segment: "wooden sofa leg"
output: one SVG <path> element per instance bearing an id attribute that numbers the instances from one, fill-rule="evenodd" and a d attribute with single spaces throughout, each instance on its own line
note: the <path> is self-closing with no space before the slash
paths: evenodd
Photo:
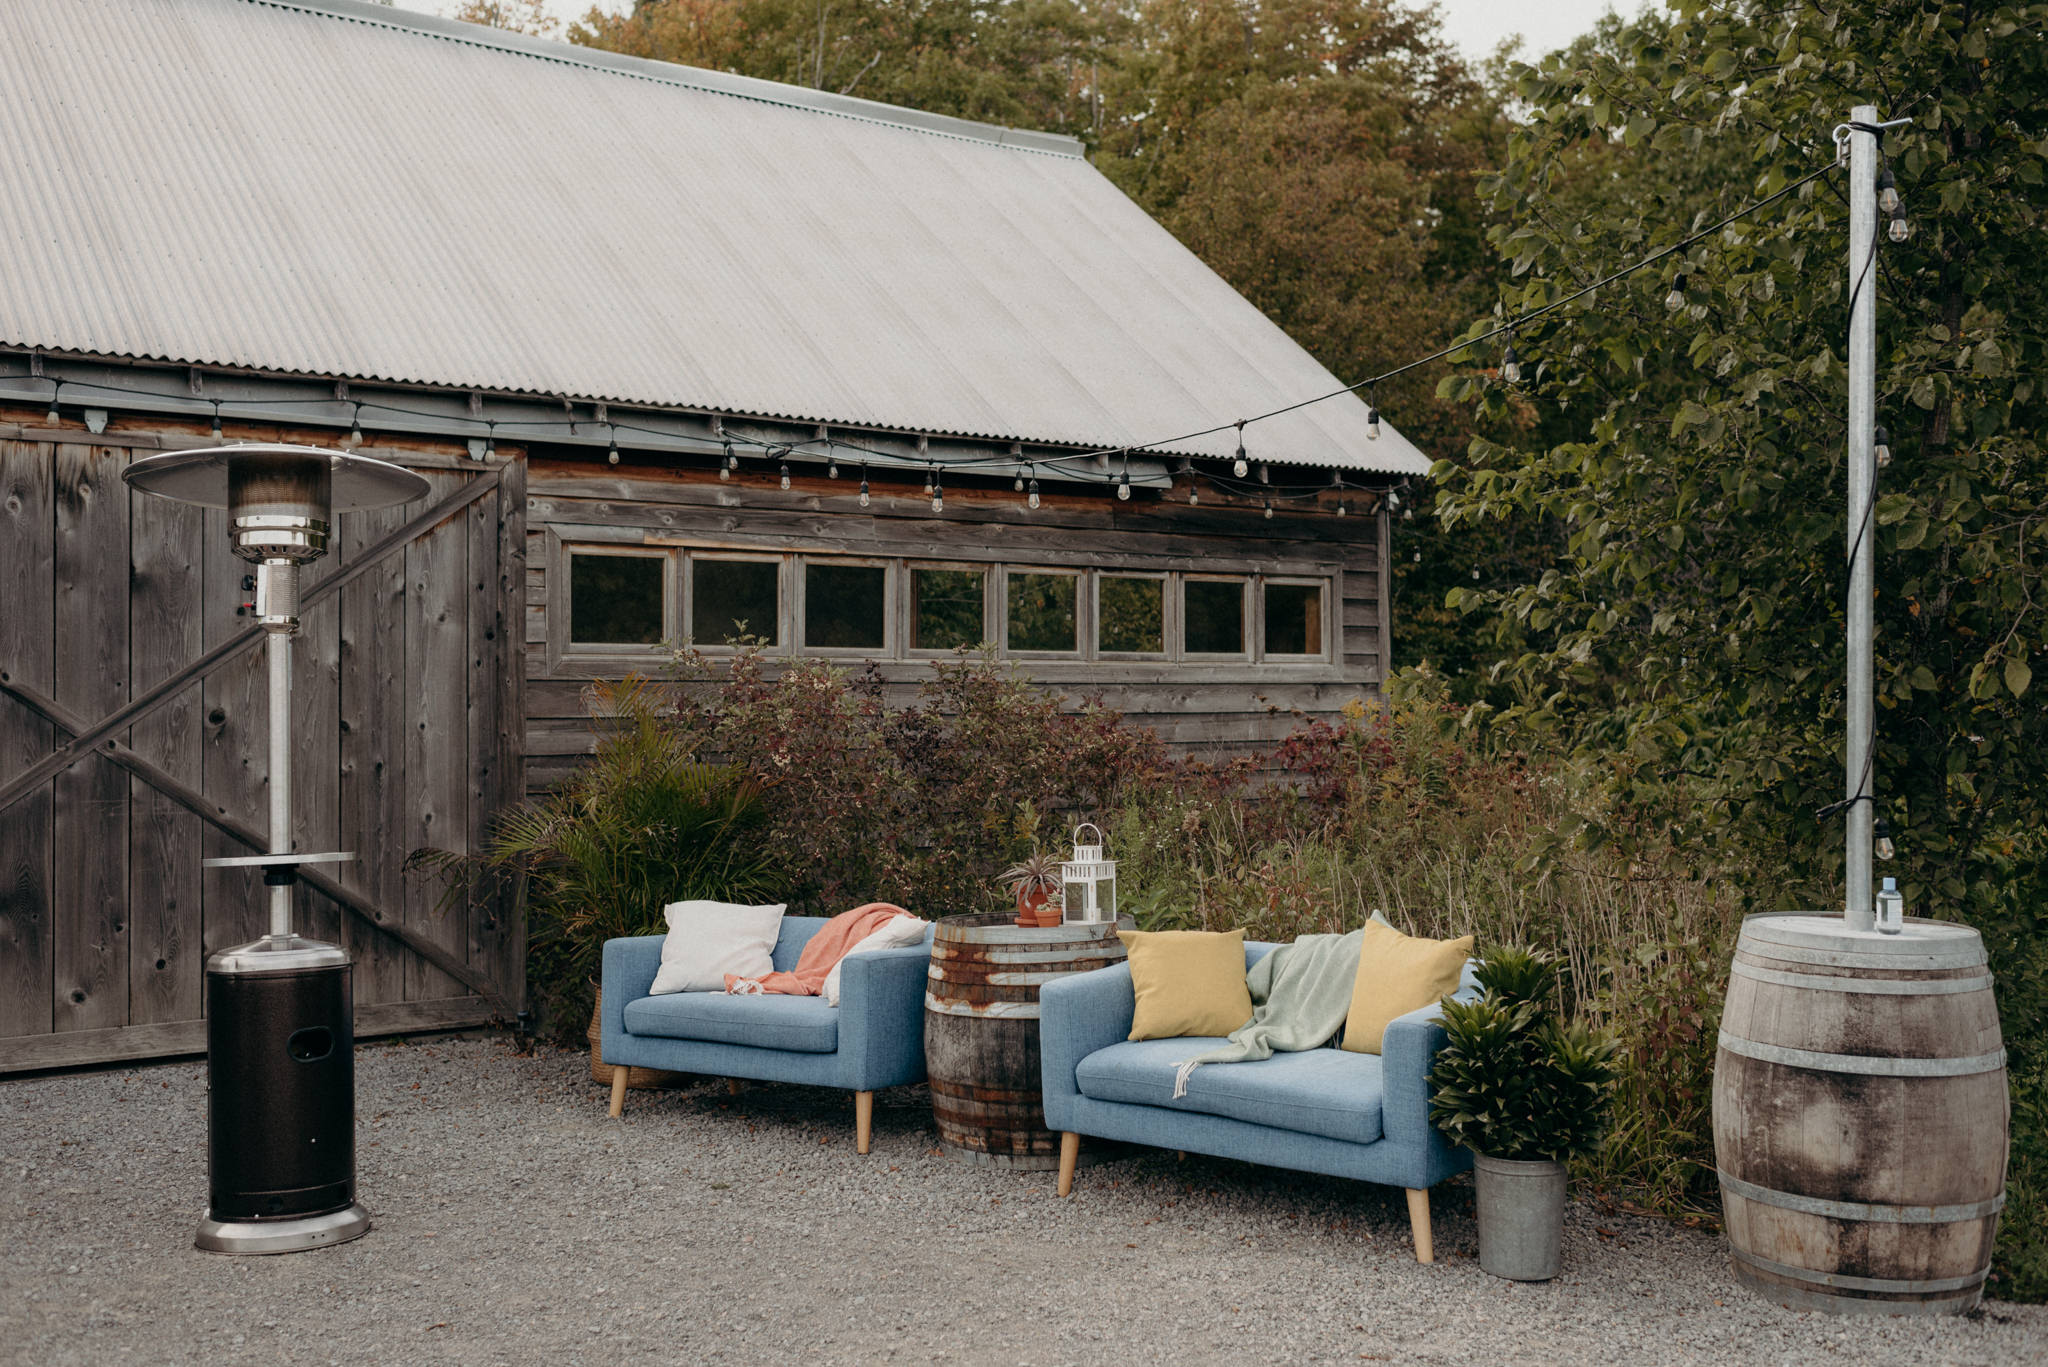
<path id="1" fill-rule="evenodd" d="M 1061 1137 L 1061 1144 L 1057 1185 L 1057 1196 L 1066 1197 L 1071 1193 L 1081 1137 L 1077 1132 L 1064 1132 Z"/>
<path id="2" fill-rule="evenodd" d="M 870 1153 L 874 1095 L 873 1091 L 856 1091 L 854 1095 L 856 1127 L 856 1145 L 858 1154 L 865 1155 Z"/>
<path id="3" fill-rule="evenodd" d="M 1406 1194 L 1417 1263 L 1425 1264 L 1433 1263 L 1433 1248 L 1428 1189 L 1407 1189 Z"/>
<path id="4" fill-rule="evenodd" d="M 628 1068 L 622 1065 L 614 1065 L 613 1070 L 608 1116 L 619 1119 L 622 1115 L 628 1082 Z"/>

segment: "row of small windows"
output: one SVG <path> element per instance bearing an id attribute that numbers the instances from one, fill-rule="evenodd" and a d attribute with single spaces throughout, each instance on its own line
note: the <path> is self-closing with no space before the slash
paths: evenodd
<path id="1" fill-rule="evenodd" d="M 572 548 L 567 553 L 569 598 L 567 640 L 572 650 L 605 653 L 684 641 L 713 649 L 750 639 L 773 649 L 888 656 L 900 653 L 939 653 L 999 640 L 1010 654 L 1081 657 L 1317 660 L 1327 658 L 1327 580 L 1301 578 L 935 564 L 699 551 Z"/>

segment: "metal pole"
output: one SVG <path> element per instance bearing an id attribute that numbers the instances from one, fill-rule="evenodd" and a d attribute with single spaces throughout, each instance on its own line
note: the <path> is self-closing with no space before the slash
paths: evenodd
<path id="1" fill-rule="evenodd" d="M 291 853 L 291 639 L 298 627 L 297 564 L 272 559 L 259 566 L 257 611 L 267 633 L 266 658 L 268 670 L 269 854 L 278 855 Z M 291 912 L 292 887 L 287 883 L 270 883 L 269 934 L 277 938 L 292 935 Z"/>
<path id="2" fill-rule="evenodd" d="M 1874 525 L 1872 510 L 1876 469 L 1874 455 L 1876 281 L 1873 276 L 1878 221 L 1876 199 L 1879 147 L 1877 134 L 1850 128 L 1849 243 L 1848 264 L 1851 295 L 1848 354 L 1848 542 L 1851 557 L 1846 615 L 1847 633 L 1845 885 L 1845 918 L 1851 930 L 1871 930 L 1874 924 L 1873 867 L 1874 699 L 1873 695 Z M 1851 111 L 1852 123 L 1868 126 L 1878 123 L 1876 107 L 1862 104 Z"/>

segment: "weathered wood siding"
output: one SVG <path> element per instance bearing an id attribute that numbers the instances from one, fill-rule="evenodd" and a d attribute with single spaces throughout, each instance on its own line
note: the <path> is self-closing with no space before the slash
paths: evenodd
<path id="1" fill-rule="evenodd" d="M 1333 716 L 1346 702 L 1378 691 L 1386 661 L 1384 514 L 1353 512 L 1340 518 L 1327 507 L 1296 513 L 1279 504 L 1270 520 L 1257 502 L 1230 505 L 1208 493 L 1192 508 L 1181 490 L 1169 502 L 1144 491 L 1125 504 L 1103 493 L 1075 494 L 1050 481 L 1040 509 L 1030 511 L 1008 485 L 970 489 L 949 478 L 943 514 L 933 514 L 912 476 L 872 477 L 870 508 L 857 505 L 858 472 L 848 464 L 837 481 L 801 473 L 787 492 L 759 468 L 724 483 L 707 471 L 535 457 L 530 466 L 526 569 L 526 769 L 529 791 L 547 787 L 587 755 L 592 741 L 582 691 L 592 678 L 626 669 L 560 659 L 562 545 L 692 546 L 1048 567 L 1315 575 L 1331 578 L 1330 626 L 1335 638 L 1327 659 L 1316 663 L 1031 659 L 1020 663 L 1032 679 L 1075 699 L 1094 695 L 1188 754 L 1217 759 L 1278 740 L 1308 718 Z M 932 669 L 925 659 L 880 659 L 892 702 L 909 703 Z"/>
<path id="2" fill-rule="evenodd" d="M 348 906 L 301 882 L 296 913 L 301 932 L 347 945 L 354 954 L 359 1034 L 486 1021 L 520 998 L 525 937 L 514 913 L 434 913 L 432 892 L 403 876 L 401 862 L 419 844 L 472 848 L 491 815 L 523 788 L 518 624 L 524 587 L 524 460 L 477 463 L 458 442 L 368 449 L 420 471 L 433 491 L 407 507 L 340 517 L 332 553 L 310 566 L 304 588 L 310 599 L 375 543 L 480 480 L 479 495 L 305 610 L 295 653 L 294 838 L 299 849 L 359 853 L 332 873 Z M 242 870 L 202 869 L 202 858 L 251 853 L 243 834 L 266 830 L 266 704 L 260 643 L 223 660 L 96 750 L 0 810 L 0 1072 L 203 1049 L 203 964 L 208 953 L 264 933 L 261 880 Z M 130 493 L 119 475 L 133 457 L 207 442 L 208 437 L 155 419 L 116 420 L 104 433 L 49 428 L 40 414 L 0 413 L 0 788 L 62 743 L 252 624 L 239 610 L 247 565 L 229 552 L 224 514 Z M 332 443 L 332 433 L 252 431 L 231 438 Z M 466 983 L 421 957 L 420 943 L 441 946 Z"/>

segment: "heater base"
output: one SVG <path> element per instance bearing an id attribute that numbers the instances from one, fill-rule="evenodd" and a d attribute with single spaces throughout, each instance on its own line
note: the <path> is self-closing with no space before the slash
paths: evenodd
<path id="1" fill-rule="evenodd" d="M 208 1212 L 195 1236 L 195 1247 L 203 1251 L 241 1255 L 264 1255 L 288 1253 L 329 1246 L 359 1238 L 371 1229 L 370 1213 L 358 1203 L 342 1209 L 311 1217 L 217 1221 Z"/>

